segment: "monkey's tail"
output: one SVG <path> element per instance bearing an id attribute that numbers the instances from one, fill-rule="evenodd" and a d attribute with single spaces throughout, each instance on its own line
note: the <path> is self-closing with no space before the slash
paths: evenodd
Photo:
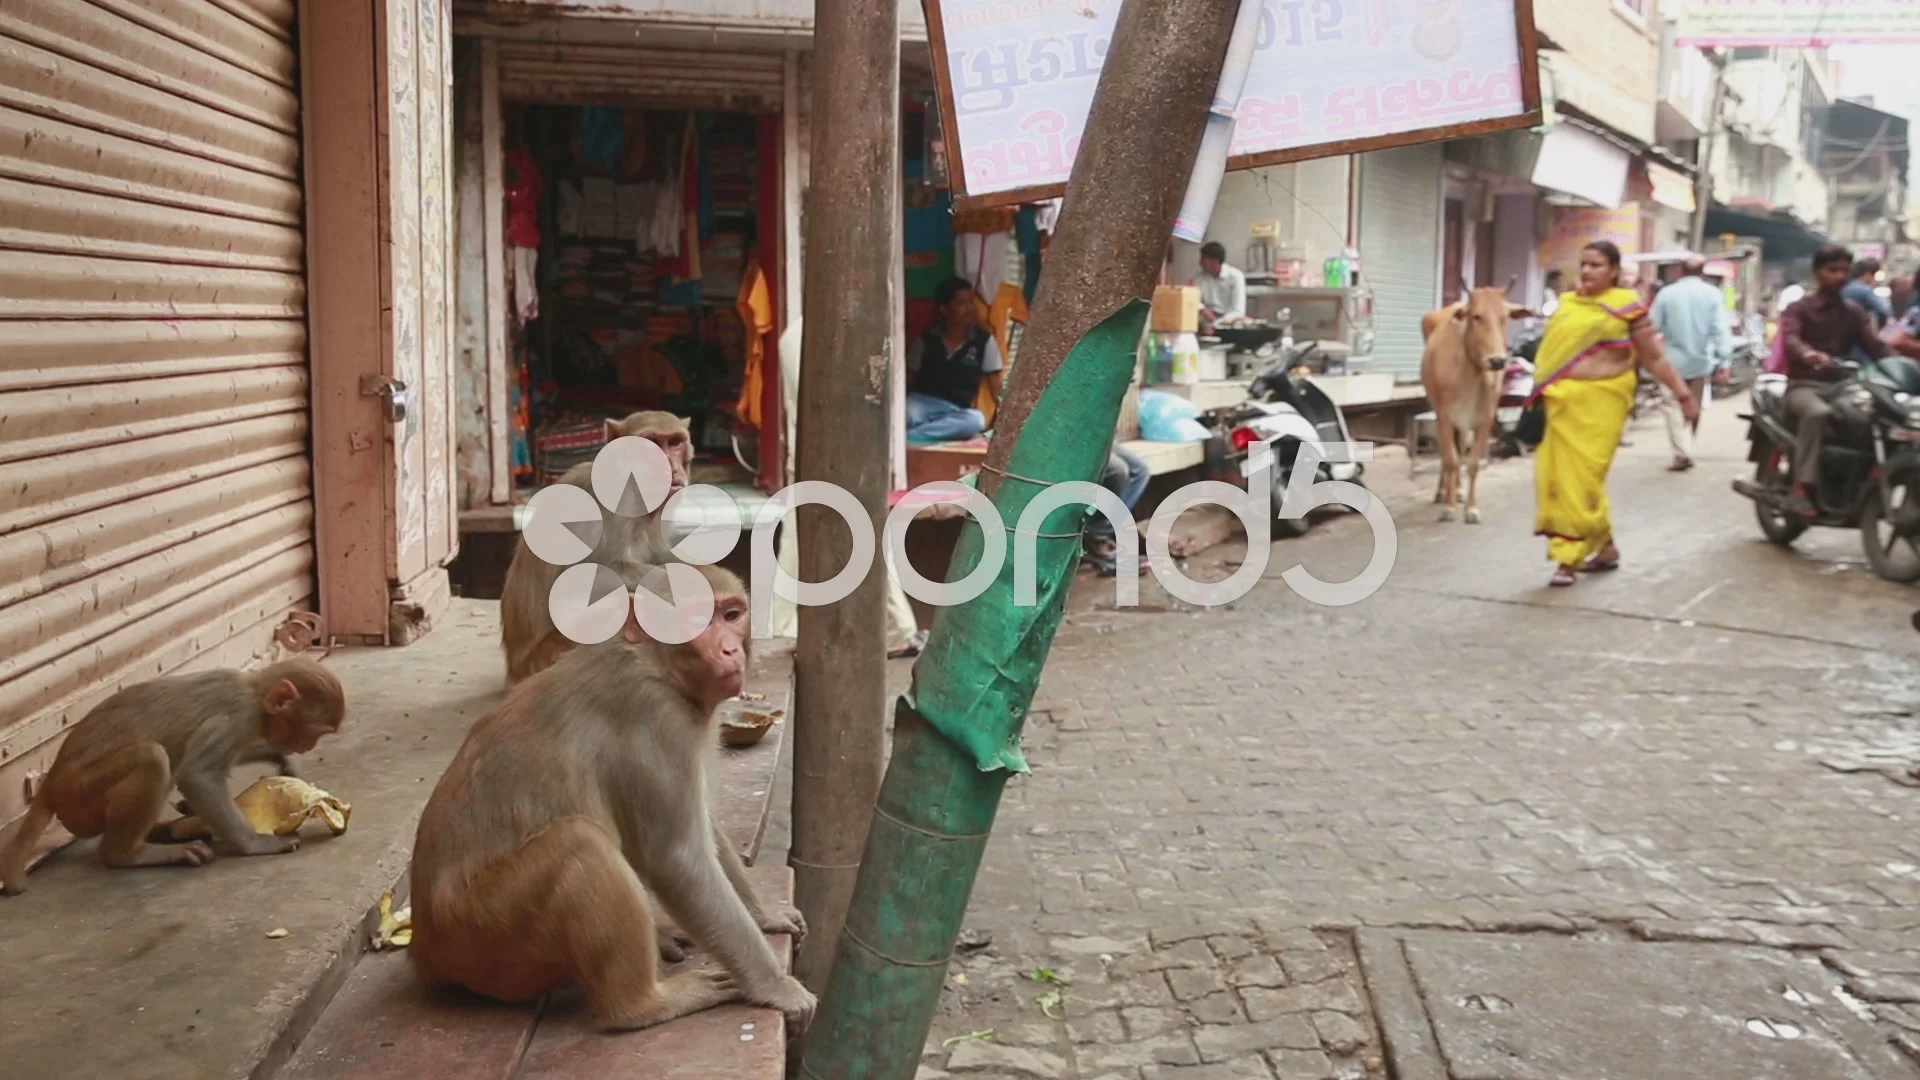
<path id="1" fill-rule="evenodd" d="M 0 892 L 10 895 L 19 895 L 27 890 L 28 863 L 35 845 L 52 821 L 54 814 L 47 802 L 47 787 L 43 783 L 0 858 Z"/>

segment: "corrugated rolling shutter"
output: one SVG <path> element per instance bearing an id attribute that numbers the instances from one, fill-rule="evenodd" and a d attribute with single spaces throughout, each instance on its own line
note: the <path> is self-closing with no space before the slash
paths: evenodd
<path id="1" fill-rule="evenodd" d="M 502 41 L 499 46 L 502 97 L 509 100 L 563 104 L 600 104 L 631 107 L 731 109 L 742 111 L 777 111 L 782 107 L 783 85 L 782 55 L 776 52 L 694 51 L 615 45 Z"/>
<path id="2" fill-rule="evenodd" d="M 1424 346 L 1420 328 L 1421 318 L 1435 306 L 1438 296 L 1437 240 L 1443 151 L 1440 144 L 1425 144 L 1365 154 L 1360 158 L 1361 184 L 1359 233 L 1364 279 L 1373 292 L 1375 333 L 1371 371 L 1388 372 L 1403 380 L 1417 379 Z"/>
<path id="3" fill-rule="evenodd" d="M 50 763 L 61 732 L 113 689 L 171 671 L 243 663 L 265 654 L 285 613 L 311 604 L 313 563 L 300 143 L 293 0 L 8 0 L 0 10 L 0 821 L 22 809 L 26 774 Z"/>

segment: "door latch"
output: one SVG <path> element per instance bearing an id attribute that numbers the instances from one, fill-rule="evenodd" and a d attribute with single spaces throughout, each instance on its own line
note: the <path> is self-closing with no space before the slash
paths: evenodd
<path id="1" fill-rule="evenodd" d="M 363 375 L 360 380 L 361 395 L 382 397 L 386 422 L 390 424 L 404 423 L 408 417 L 408 389 L 405 382 L 385 375 Z"/>

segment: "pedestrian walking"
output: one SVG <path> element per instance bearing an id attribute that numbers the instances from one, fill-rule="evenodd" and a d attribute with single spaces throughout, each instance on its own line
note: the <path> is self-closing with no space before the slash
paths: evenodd
<path id="1" fill-rule="evenodd" d="M 1864 258 L 1852 263 L 1849 280 L 1842 288 L 1842 298 L 1855 304 L 1868 314 L 1872 330 L 1878 334 L 1893 318 L 1894 312 L 1887 299 L 1880 297 L 1876 287 L 1882 267 L 1878 259 Z"/>
<path id="2" fill-rule="evenodd" d="M 1536 534 L 1547 537 L 1549 559 L 1557 565 L 1550 584 L 1558 588 L 1575 584 L 1577 571 L 1605 571 L 1617 568 L 1621 557 L 1612 530 L 1606 479 L 1635 399 L 1638 366 L 1672 391 L 1689 423 L 1697 418 L 1698 403 L 1669 363 L 1637 291 L 1621 285 L 1621 256 L 1615 244 L 1600 240 L 1582 249 L 1577 290 L 1564 295 L 1542 338 L 1536 358 L 1537 398 L 1544 402 L 1546 426 L 1536 457 Z"/>
<path id="3" fill-rule="evenodd" d="M 1704 406 L 1707 381 L 1727 353 L 1731 344 L 1725 317 L 1725 302 L 1720 290 L 1705 279 L 1705 259 L 1690 255 L 1683 264 L 1681 278 L 1660 291 L 1652 303 L 1650 318 L 1662 337 L 1667 357 L 1693 397 Z M 1661 386 L 1662 408 L 1673 456 L 1669 469 L 1682 472 L 1693 467 L 1693 439 L 1698 427 L 1698 408 L 1692 421 L 1686 418 L 1674 393 Z"/>

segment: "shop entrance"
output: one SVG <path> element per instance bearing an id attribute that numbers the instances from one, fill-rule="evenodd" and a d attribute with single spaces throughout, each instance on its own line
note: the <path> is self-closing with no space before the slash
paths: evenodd
<path id="1" fill-rule="evenodd" d="M 507 101 L 503 107 L 503 166 L 513 481 L 523 498 L 595 454 L 606 438 L 606 420 L 653 408 L 689 418 L 695 444 L 695 483 L 756 487 L 766 460 L 779 461 L 778 434 L 778 365 L 773 351 L 779 281 L 779 117 L 748 112 Z"/>

